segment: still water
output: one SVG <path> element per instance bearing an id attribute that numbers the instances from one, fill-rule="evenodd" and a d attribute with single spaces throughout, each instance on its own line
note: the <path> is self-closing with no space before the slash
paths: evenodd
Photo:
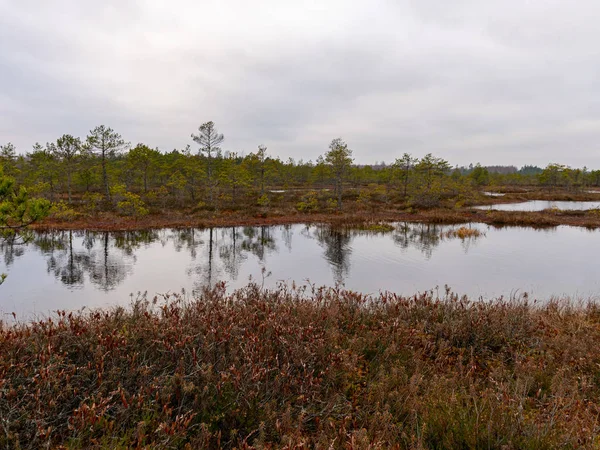
<path id="1" fill-rule="evenodd" d="M 501 211 L 541 211 L 547 209 L 552 209 L 556 208 L 562 210 L 587 210 L 600 208 L 600 201 L 548 201 L 536 200 L 531 201 L 512 203 L 478 206 L 474 208 L 478 209 L 482 209 L 486 210 L 491 209 Z"/>
<path id="2" fill-rule="evenodd" d="M 441 293 L 447 283 L 455 292 L 478 298 L 518 295 L 525 292 L 536 298 L 545 299 L 553 295 L 568 295 L 583 298 L 596 297 L 600 292 L 597 258 L 600 253 L 600 231 L 562 226 L 547 231 L 524 228 L 495 228 L 480 224 L 468 225 L 484 233 L 478 237 L 463 239 L 448 236 L 447 232 L 458 227 L 421 224 L 397 223 L 393 232 L 382 234 L 353 231 L 336 231 L 328 226 L 300 225 L 265 227 L 243 227 L 212 229 L 160 230 L 121 233 L 69 231 L 36 234 L 25 244 L 3 242 L 0 248 L 0 271 L 9 275 L 0 289 L 0 313 L 16 312 L 19 317 L 43 316 L 57 309 L 68 310 L 117 304 L 127 305 L 138 292 L 147 291 L 149 296 L 184 290 L 189 293 L 222 280 L 232 289 L 246 285 L 250 277 L 266 286 L 274 286 L 279 281 L 325 285 L 342 283 L 348 288 L 370 293 L 386 290 L 410 294 L 439 287 Z"/>

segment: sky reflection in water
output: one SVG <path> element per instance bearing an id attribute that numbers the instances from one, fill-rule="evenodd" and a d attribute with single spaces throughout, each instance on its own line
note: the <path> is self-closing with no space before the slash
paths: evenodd
<path id="1" fill-rule="evenodd" d="M 356 231 L 337 231 L 328 226 L 235 227 L 214 229 L 158 230 L 116 233 L 77 231 L 52 232 L 35 234 L 33 240 L 23 245 L 3 242 L 0 248 L 0 270 L 10 275 L 0 289 L 0 311 L 4 314 L 14 311 L 20 316 L 43 315 L 58 309 L 75 309 L 116 304 L 127 305 L 131 300 L 130 294 L 147 291 L 149 296 L 169 292 L 192 292 L 222 280 L 232 289 L 244 286 L 250 277 L 263 284 L 262 267 L 272 274 L 264 279 L 265 286 L 274 286 L 278 281 L 332 285 L 341 282 L 348 288 L 370 293 L 386 290 L 408 294 L 448 285 L 457 293 L 486 298 L 527 292 L 534 297 L 545 299 L 552 295 L 568 295 L 586 298 L 600 294 L 600 286 L 594 262 L 600 252 L 600 232 L 563 226 L 548 230 L 512 227 L 499 229 L 479 224 L 468 225 L 483 232 L 483 237 L 464 239 L 445 237 L 444 232 L 457 227 L 399 222 L 392 233 L 378 234 Z"/>

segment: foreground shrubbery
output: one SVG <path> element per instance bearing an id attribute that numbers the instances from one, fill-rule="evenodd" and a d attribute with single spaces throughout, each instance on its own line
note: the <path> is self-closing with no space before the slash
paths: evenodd
<path id="1" fill-rule="evenodd" d="M 524 302 L 471 302 L 447 294 L 440 300 L 430 293 L 406 299 L 389 293 L 374 298 L 335 289 L 280 289 L 267 292 L 253 284 L 229 297 L 222 286 L 189 303 L 173 296 L 157 304 L 141 300 L 131 308 L 66 315 L 26 325 L 5 325 L 0 332 L 0 444 L 1 448 L 89 447 L 126 448 L 147 446 L 154 448 L 254 447 L 383 448 L 590 448 L 598 445 L 600 382 L 600 309 L 596 305 L 574 306 L 555 302 L 535 307 Z"/>

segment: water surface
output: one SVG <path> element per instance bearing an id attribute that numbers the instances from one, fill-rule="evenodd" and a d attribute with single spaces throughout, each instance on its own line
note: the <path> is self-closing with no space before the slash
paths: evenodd
<path id="1" fill-rule="evenodd" d="M 161 293 L 185 291 L 189 293 L 222 280 L 232 289 L 246 285 L 250 277 L 266 286 L 275 286 L 278 281 L 327 285 L 342 283 L 348 288 L 370 293 L 386 290 L 410 294 L 448 285 L 458 293 L 487 298 L 513 295 L 528 292 L 531 296 L 544 299 L 552 295 L 568 295 L 586 298 L 600 293 L 600 279 L 595 261 L 600 253 L 600 232 L 564 226 L 548 230 L 521 228 L 495 228 L 480 224 L 469 225 L 485 234 L 477 238 L 463 239 L 448 237 L 447 232 L 457 227 L 421 224 L 399 223 L 393 233 L 377 234 L 354 231 L 337 231 L 328 226 L 237 227 L 214 229 L 159 230 L 120 233 L 69 231 L 35 234 L 33 240 L 26 244 L 3 242 L 0 248 L 0 271 L 8 274 L 7 280 L 0 288 L 0 313 L 5 314 L 14 311 L 20 316 L 43 315 L 57 309 L 68 310 L 117 304 L 126 305 L 132 300 L 129 294 L 146 291 L 151 296 Z"/>
<path id="2" fill-rule="evenodd" d="M 600 201 L 550 201 L 534 200 L 524 202 L 477 206 L 476 209 L 507 211 L 541 211 L 547 209 L 574 210 L 587 210 L 600 208 Z"/>

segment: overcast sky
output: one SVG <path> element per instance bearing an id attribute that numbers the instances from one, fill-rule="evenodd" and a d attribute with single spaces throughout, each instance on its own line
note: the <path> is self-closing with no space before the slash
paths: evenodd
<path id="1" fill-rule="evenodd" d="M 51 141 L 65 133 L 83 136 L 99 123 L 112 127 L 133 143 L 142 142 L 165 151 L 193 144 L 189 135 L 203 122 L 213 120 L 226 138 L 223 149 L 248 153 L 263 143 L 274 155 L 315 160 L 338 135 L 347 141 L 358 162 L 392 161 L 406 151 L 418 156 L 431 152 L 456 164 L 535 164 L 545 166 L 549 161 L 600 169 L 600 0 L 375 0 L 355 1 L 219 0 L 0 0 L 0 144 L 12 141 L 20 152 L 30 151 L 33 143 Z"/>

